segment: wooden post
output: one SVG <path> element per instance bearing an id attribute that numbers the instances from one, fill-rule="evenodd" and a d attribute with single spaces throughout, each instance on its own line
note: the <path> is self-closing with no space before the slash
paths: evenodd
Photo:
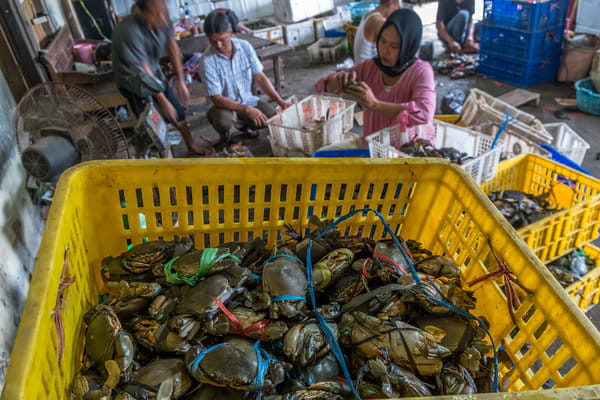
<path id="1" fill-rule="evenodd" d="M 61 5 L 65 16 L 71 29 L 72 34 L 75 39 L 83 39 L 84 37 L 82 29 L 78 19 L 76 16 L 75 11 L 73 5 L 73 0 L 61 0 Z"/>

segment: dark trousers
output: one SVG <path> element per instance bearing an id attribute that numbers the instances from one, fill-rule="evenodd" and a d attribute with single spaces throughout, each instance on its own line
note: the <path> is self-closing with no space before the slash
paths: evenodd
<path id="1" fill-rule="evenodd" d="M 231 131 L 238 121 L 243 127 L 251 129 L 259 129 L 265 126 L 257 126 L 244 114 L 220 108 L 212 107 L 208 112 L 207 117 L 209 121 L 217 132 L 218 132 L 222 141 L 226 141 L 230 139 Z M 268 103 L 260 99 L 256 107 L 261 111 L 269 118 L 276 114 L 275 108 Z"/>
<path id="2" fill-rule="evenodd" d="M 133 111 L 138 118 L 144 110 L 147 104 L 151 98 L 157 108 L 160 112 L 160 108 L 154 99 L 150 97 L 146 98 L 140 97 L 124 89 L 119 88 L 120 93 L 127 99 L 130 104 Z M 164 93 L 167 99 L 174 107 L 177 113 L 177 121 L 172 122 L 180 122 L 186 120 L 185 110 L 177 98 L 171 87 L 167 84 L 166 86 L 167 88 Z"/>

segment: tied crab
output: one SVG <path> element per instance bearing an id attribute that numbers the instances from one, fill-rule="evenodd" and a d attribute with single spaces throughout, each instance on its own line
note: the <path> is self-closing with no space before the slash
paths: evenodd
<path id="1" fill-rule="evenodd" d="M 155 393 L 161 391 L 169 393 L 167 399 L 179 399 L 189 391 L 193 384 L 193 380 L 189 374 L 183 361 L 179 359 L 160 359 L 145 366 L 135 373 L 131 380 L 132 385 L 138 384 L 144 389 L 150 389 Z M 170 390 L 165 387 L 168 386 Z"/>
<path id="2" fill-rule="evenodd" d="M 324 291 L 329 286 L 337 281 L 345 271 L 349 269 L 354 257 L 354 253 L 350 249 L 341 248 L 332 251 L 316 263 L 313 267 L 313 283 L 316 291 Z"/>
<path id="3" fill-rule="evenodd" d="M 183 254 L 190 250 L 193 245 L 192 239 L 188 237 L 182 240 L 165 241 L 161 240 L 150 241 L 139 244 L 124 252 L 120 255 L 116 257 L 107 257 L 102 260 L 102 268 L 104 272 L 113 275 L 124 275 L 145 273 L 151 271 L 153 267 L 163 264 L 175 256 Z"/>
<path id="4" fill-rule="evenodd" d="M 275 386 L 283 382 L 286 370 L 290 366 L 272 358 L 266 351 L 258 346 L 259 342 L 253 344 L 249 340 L 240 338 L 231 338 L 226 341 L 199 352 L 191 351 L 186 354 L 186 364 L 189 372 L 197 381 L 210 384 L 214 386 L 225 386 L 233 389 L 242 390 L 261 391 L 268 393 L 274 390 Z"/>
<path id="5" fill-rule="evenodd" d="M 314 364 L 318 359 L 326 355 L 329 351 L 329 346 L 325 336 L 322 332 L 320 326 L 315 322 L 311 323 L 303 323 L 292 326 L 285 335 L 283 339 L 283 350 L 287 357 L 293 362 L 301 366 L 305 366 L 310 364 Z M 328 325 L 335 337 L 338 337 L 337 325 L 329 323 Z"/>
<path id="6" fill-rule="evenodd" d="M 216 336 L 233 335 L 238 335 L 247 337 L 252 339 L 266 341 L 273 341 L 282 338 L 288 330 L 287 324 L 282 321 L 273 321 L 265 319 L 265 313 L 258 313 L 247 307 L 238 306 L 230 311 L 226 310 L 207 322 L 205 329 L 208 334 Z"/>
<path id="7" fill-rule="evenodd" d="M 343 316 L 339 326 L 341 342 L 347 346 L 355 348 L 367 358 L 382 357 L 386 350 L 392 362 L 412 368 L 419 375 L 432 375 L 439 372 L 442 366 L 442 358 L 449 356 L 451 352 L 446 348 L 440 345 L 441 337 L 413 326 L 401 321 L 384 321 L 359 311 L 354 311 Z"/>
<path id="8" fill-rule="evenodd" d="M 436 315 L 447 315 L 453 312 L 447 306 L 439 304 L 439 301 L 443 301 L 448 302 L 465 310 L 470 310 L 475 308 L 475 300 L 471 292 L 464 291 L 461 287 L 458 279 L 446 279 L 442 277 L 437 279 L 426 279 L 409 287 L 403 295 L 402 300 L 406 302 L 410 302 L 418 304 L 430 313 Z"/>
<path id="9" fill-rule="evenodd" d="M 280 254 L 275 258 L 263 266 L 262 283 L 263 292 L 270 296 L 270 318 L 277 319 L 280 315 L 292 319 L 302 319 L 306 314 L 306 296 L 308 284 L 303 263 L 294 257 L 284 254 Z"/>
<path id="10" fill-rule="evenodd" d="M 87 325 L 85 337 L 85 347 L 86 353 L 93 365 L 97 367 L 101 373 L 107 361 L 114 360 L 120 372 L 122 379 L 128 380 L 132 371 L 135 351 L 132 338 L 130 334 L 123 330 L 121 323 L 115 312 L 110 307 L 101 304 L 89 310 L 84 315 L 84 320 Z M 106 371 L 108 375 L 111 371 Z"/>
<path id="11" fill-rule="evenodd" d="M 367 373 L 380 383 L 380 392 L 384 394 L 387 398 L 410 397 L 424 397 L 432 395 L 431 391 L 428 386 L 415 375 L 409 371 L 397 365 L 392 362 L 381 357 L 377 357 L 367 361 L 359 374 L 359 383 L 362 378 L 362 374 Z"/>

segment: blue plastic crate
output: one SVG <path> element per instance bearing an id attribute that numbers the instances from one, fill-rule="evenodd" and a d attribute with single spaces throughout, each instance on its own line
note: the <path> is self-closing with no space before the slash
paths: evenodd
<path id="1" fill-rule="evenodd" d="M 560 62 L 560 55 L 552 59 L 539 58 L 531 60 L 515 58 L 501 54 L 480 50 L 480 55 L 478 71 L 480 75 L 519 87 L 526 88 L 550 81 L 556 79 Z"/>
<path id="2" fill-rule="evenodd" d="M 350 149 L 328 150 L 318 151 L 312 154 L 312 157 L 319 158 L 369 158 L 370 156 L 369 148 L 359 148 L 355 149 Z"/>
<path id="3" fill-rule="evenodd" d="M 600 115 L 600 93 L 596 92 L 592 82 L 591 78 L 586 78 L 581 80 L 580 80 L 575 83 L 576 93 L 576 97 L 577 107 L 584 112 L 596 115 Z"/>
<path id="4" fill-rule="evenodd" d="M 352 20 L 355 24 L 359 24 L 363 15 L 370 11 L 374 9 L 379 5 L 379 1 L 354 1 L 349 4 L 350 12 Z"/>
<path id="5" fill-rule="evenodd" d="M 516 58 L 526 59 L 549 58 L 554 58 L 560 55 L 562 49 L 562 45 L 564 34 L 564 28 L 560 27 L 548 30 L 543 30 L 536 32 L 530 32 L 484 25 L 481 32 L 480 48 L 485 51 L 504 54 Z"/>
<path id="6" fill-rule="evenodd" d="M 524 1 L 502 0 L 485 0 L 484 5 L 484 20 L 486 24 L 490 24 L 497 27 L 524 30 L 532 32 L 544 29 L 550 29 L 565 26 L 569 4 L 569 0 L 553 0 L 543 1 L 537 0 Z"/>

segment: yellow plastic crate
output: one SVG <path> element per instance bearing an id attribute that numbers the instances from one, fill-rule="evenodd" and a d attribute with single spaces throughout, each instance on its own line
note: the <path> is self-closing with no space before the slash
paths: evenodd
<path id="1" fill-rule="evenodd" d="M 549 200 L 563 210 L 518 230 L 518 233 L 544 264 L 564 255 L 581 246 L 597 238 L 600 225 L 600 180 L 567 167 L 554 161 L 532 154 L 527 154 L 500 162 L 494 179 L 479 185 L 486 194 L 501 190 L 513 189 L 537 195 L 553 190 Z M 571 190 L 565 185 L 558 183 L 558 177 L 563 177 L 574 182 L 574 186 Z"/>
<path id="2" fill-rule="evenodd" d="M 347 40 L 349 53 L 350 56 L 353 56 L 353 50 L 354 40 L 358 29 L 358 25 L 356 25 L 349 21 L 343 23 L 343 28 L 346 33 Z"/>
<path id="3" fill-rule="evenodd" d="M 600 248 L 590 244 L 582 246 L 583 251 L 587 254 L 594 263 L 594 268 L 582 277 L 582 281 L 573 283 L 565 289 L 569 295 L 580 309 L 586 311 L 596 304 L 600 301 Z"/>
<path id="4" fill-rule="evenodd" d="M 497 344 L 502 344 L 512 361 L 501 365 L 501 375 L 511 391 L 537 390 L 551 379 L 556 388 L 573 387 L 565 390 L 543 392 L 563 398 L 591 398 L 600 392 L 600 382 L 600 334 L 462 169 L 443 160 L 323 159 L 302 159 L 128 160 L 83 163 L 65 172 L 58 185 L 38 256 L 30 290 L 8 368 L 2 400 L 35 399 L 66 399 L 69 386 L 82 360 L 82 314 L 104 290 L 99 271 L 102 258 L 124 251 L 129 243 L 138 244 L 141 240 L 194 235 L 197 247 L 216 246 L 224 241 L 245 240 L 261 236 L 271 245 L 277 241 L 286 222 L 301 230 L 313 214 L 323 218 L 335 218 L 357 208 L 370 207 L 381 211 L 393 229 L 404 237 L 420 241 L 436 254 L 444 253 L 461 265 L 464 279 L 469 280 L 496 269 L 486 240 L 489 236 L 497 253 L 506 260 L 522 284 L 534 291 L 516 312 L 517 326 L 510 320 L 503 292 L 496 283 L 488 281 L 474 286 L 477 305 L 474 315 L 485 317 L 491 325 L 491 333 Z M 66 277 L 74 277 L 75 282 L 63 292 L 62 313 L 66 345 L 62 360 L 58 359 L 58 338 L 53 316 L 66 246 L 70 249 Z M 369 233 L 376 239 L 384 237 L 381 222 L 371 213 L 346 220 L 340 227 L 343 234 Z M 468 396 L 472 399 L 499 398 L 495 395 Z M 515 395 L 520 398 L 529 398 L 538 392 Z"/>

